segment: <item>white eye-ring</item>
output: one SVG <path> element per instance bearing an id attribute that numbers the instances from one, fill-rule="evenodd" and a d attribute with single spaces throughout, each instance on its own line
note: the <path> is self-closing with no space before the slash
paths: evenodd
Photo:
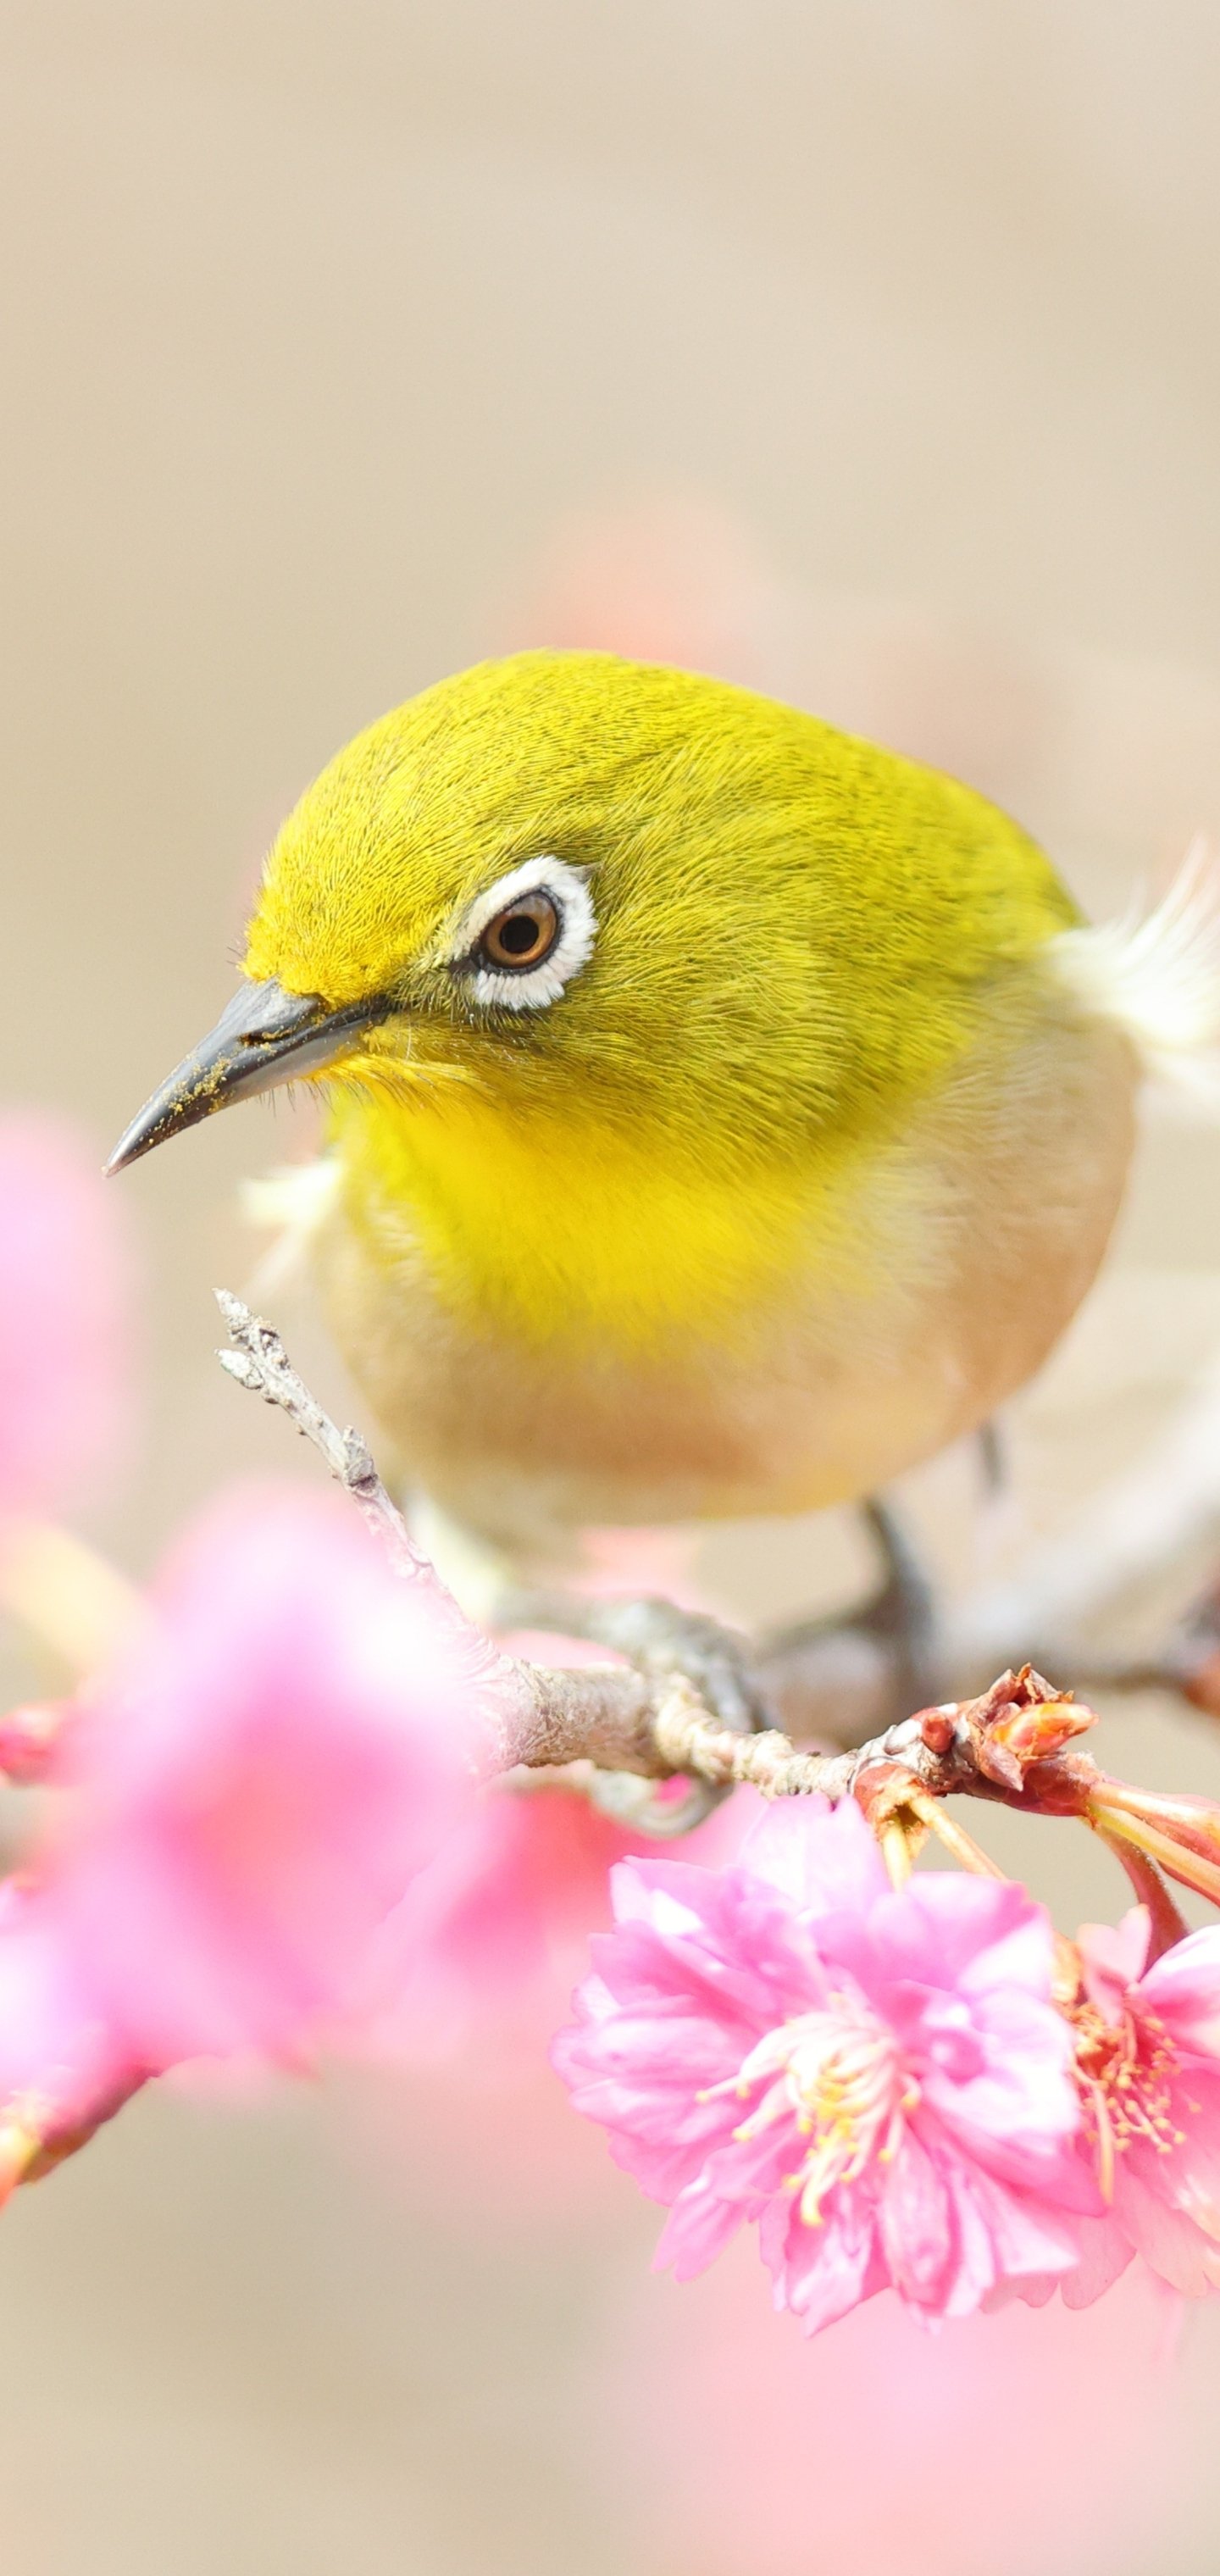
<path id="1" fill-rule="evenodd" d="M 538 856 L 503 876 L 472 904 L 460 920 L 450 951 L 450 964 L 466 976 L 472 997 L 479 1003 L 519 1010 L 546 1008 L 561 996 L 568 982 L 590 958 L 598 924 L 584 872 L 552 856 Z"/>

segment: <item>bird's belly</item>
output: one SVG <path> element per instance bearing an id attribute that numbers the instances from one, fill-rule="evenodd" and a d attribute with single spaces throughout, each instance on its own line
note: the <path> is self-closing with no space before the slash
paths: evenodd
<path id="1" fill-rule="evenodd" d="M 718 1341 L 672 1339 L 653 1353 L 520 1342 L 449 1309 L 409 1248 L 387 1266 L 366 1226 L 353 1223 L 339 1200 L 316 1245 L 324 1295 L 337 1336 L 407 1479 L 424 1487 L 449 1514 L 503 1546 L 549 1548 L 575 1527 L 802 1511 L 867 1494 L 980 1422 L 1035 1370 L 1086 1294 L 1110 1233 L 1130 1155 L 1135 1065 L 1125 1042 L 1104 1030 L 1046 1022 L 993 1080 L 972 1079 L 971 1068 L 885 1152 L 874 1153 L 857 1177 L 856 1233 L 868 1248 L 866 1288 L 858 1260 L 848 1285 L 810 1242 L 808 1258 L 744 1328 Z"/>

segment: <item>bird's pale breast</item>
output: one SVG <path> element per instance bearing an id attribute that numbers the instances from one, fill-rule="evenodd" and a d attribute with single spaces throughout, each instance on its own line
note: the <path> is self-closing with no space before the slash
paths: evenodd
<path id="1" fill-rule="evenodd" d="M 435 1214 L 417 1230 L 398 1196 L 383 1202 L 367 1172 L 349 1171 L 318 1233 L 316 1255 L 332 1326 L 404 1473 L 460 1521 L 505 1546 L 548 1551 L 576 1526 L 799 1511 L 867 1494 L 983 1420 L 1037 1368 L 1089 1287 L 1113 1225 L 1131 1150 L 1136 1061 L 1125 1038 L 1100 1024 L 1069 1018 L 1051 993 L 966 1056 L 939 1096 L 908 1115 L 900 1132 L 839 1159 L 831 1185 L 811 1167 L 804 1206 L 776 1261 L 759 1260 L 753 1286 L 715 1320 L 662 1320 L 652 1338 L 519 1330 L 494 1290 L 494 1243 L 473 1286 L 436 1253 Z M 633 1221 L 647 1244 L 648 1208 L 635 1207 Z"/>

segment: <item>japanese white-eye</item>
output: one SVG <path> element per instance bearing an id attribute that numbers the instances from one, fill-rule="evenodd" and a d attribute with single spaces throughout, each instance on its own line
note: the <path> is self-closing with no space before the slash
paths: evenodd
<path id="1" fill-rule="evenodd" d="M 599 654 L 534 652 L 482 665 L 429 689 L 359 735 L 304 794 L 269 855 L 236 1000 L 127 1132 L 116 1166 L 229 1102 L 300 1076 L 328 1087 L 329 1144 L 315 1206 L 313 1254 L 335 1333 L 405 1474 L 471 1530 L 518 1549 L 546 1543 L 576 1525 L 794 1511 L 865 1494 L 986 1418 L 1041 1362 L 1093 1280 L 1124 1188 L 1138 1079 L 1150 1054 L 1191 1056 L 1215 1039 L 1220 991 L 1214 888 L 1197 867 L 1147 922 L 1090 930 L 1035 842 L 972 789 L 785 706 L 713 680 Z"/>

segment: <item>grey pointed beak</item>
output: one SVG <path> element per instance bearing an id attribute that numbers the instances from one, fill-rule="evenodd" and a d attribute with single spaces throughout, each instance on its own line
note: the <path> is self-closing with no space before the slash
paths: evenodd
<path id="1" fill-rule="evenodd" d="M 345 1053 L 359 1032 L 388 1018 L 395 1004 L 385 996 L 335 1009 L 317 996 L 289 994 L 275 979 L 243 983 L 215 1026 L 147 1102 L 120 1139 L 105 1168 L 109 1175 L 123 1170 L 154 1147 L 236 1101 L 259 1094 L 291 1079 L 316 1072 Z"/>

